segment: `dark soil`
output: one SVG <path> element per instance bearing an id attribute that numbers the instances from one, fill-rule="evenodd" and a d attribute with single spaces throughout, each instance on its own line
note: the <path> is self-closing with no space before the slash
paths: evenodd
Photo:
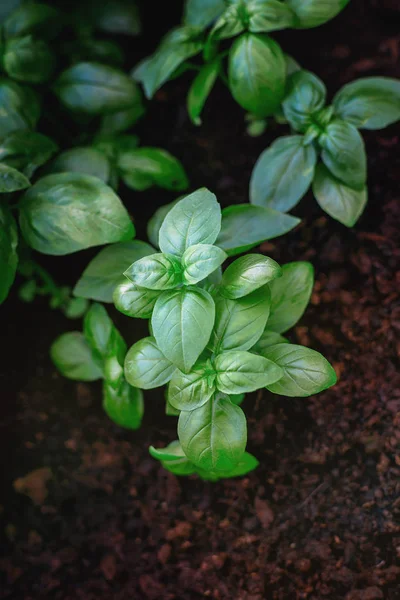
<path id="1" fill-rule="evenodd" d="M 293 332 L 292 340 L 321 350 L 334 365 L 340 377 L 337 387 L 310 399 L 287 399 L 264 394 L 248 398 L 244 406 L 249 422 L 249 450 L 260 459 L 260 467 L 246 478 L 210 484 L 194 478 L 178 479 L 165 471 L 147 455 L 148 444 L 162 445 L 175 438 L 175 419 L 163 417 L 163 393 L 146 393 L 146 414 L 141 431 L 131 433 L 114 426 L 102 412 L 99 386 L 69 382 L 57 374 L 48 357 L 49 344 L 60 333 L 75 326 L 41 302 L 29 307 L 11 300 L 3 306 L 1 384 L 0 460 L 3 479 L 0 518 L 4 552 L 0 564 L 1 598 L 79 600 L 192 600 L 203 598 L 244 600 L 283 599 L 371 600 L 400 598 L 400 277 L 400 190 L 399 125 L 365 135 L 369 158 L 370 199 L 366 212 L 353 231 L 323 216 L 310 195 L 294 211 L 304 219 L 295 232 L 262 246 L 264 252 L 281 262 L 308 258 L 316 267 L 316 285 L 309 311 Z M 256 158 L 279 132 L 270 129 L 262 138 L 250 139 L 244 131 L 242 110 L 235 106 L 222 86 L 216 89 L 206 110 L 203 127 L 196 129 L 188 122 L 184 107 L 185 80 L 177 80 L 161 90 L 139 130 L 143 143 L 166 147 L 183 160 L 194 188 L 204 185 L 215 191 L 223 204 L 247 201 L 248 179 Z M 399 78 L 400 20 L 398 13 L 381 11 L 384 4 L 393 9 L 395 2 L 380 3 L 380 10 L 361 0 L 353 0 L 341 16 L 321 29 L 279 35 L 284 47 L 325 80 L 331 93 L 353 78 L 379 74 Z M 124 197 L 143 236 L 145 221 L 157 206 L 173 198 L 159 190 Z M 75 261 L 70 257 L 47 261 L 56 279 L 71 283 L 94 252 L 85 252 Z M 138 337 L 136 323 L 112 312 L 130 344 Z M 145 26 L 150 27 L 150 9 Z"/>

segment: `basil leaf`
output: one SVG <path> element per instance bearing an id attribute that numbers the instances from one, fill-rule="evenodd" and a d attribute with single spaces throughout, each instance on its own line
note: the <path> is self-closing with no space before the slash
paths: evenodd
<path id="1" fill-rule="evenodd" d="M 201 120 L 200 116 L 206 101 L 216 81 L 221 69 L 221 58 L 217 57 L 216 59 L 204 65 L 200 70 L 193 81 L 188 93 L 187 100 L 187 109 L 190 118 L 195 125 L 201 125 Z"/>
<path id="2" fill-rule="evenodd" d="M 166 151 L 158 148 L 146 147 L 143 147 L 119 153 L 117 164 L 121 176 L 125 184 L 130 188 L 141 191 L 149 188 L 155 185 L 168 190 L 177 191 L 182 191 L 188 188 L 189 182 L 183 167 L 179 160 Z"/>
<path id="3" fill-rule="evenodd" d="M 244 351 L 229 351 L 217 356 L 215 360 L 215 368 L 217 373 L 216 382 L 217 389 L 222 392 L 228 394 L 237 394 L 251 392 L 274 383 L 280 379 L 283 375 L 283 370 L 274 362 L 263 357 Z"/>
<path id="4" fill-rule="evenodd" d="M 43 177 L 24 194 L 20 202 L 20 226 L 26 242 L 34 249 L 46 254 L 62 255 L 102 244 L 129 240 L 136 234 L 127 212 L 117 195 L 107 186 L 97 178 L 77 173 L 62 173 Z"/>
<path id="5" fill-rule="evenodd" d="M 267 240 L 277 237 L 286 233 L 295 227 L 301 220 L 269 208 L 245 204 L 233 205 L 223 209 L 222 214 L 222 219 L 221 230 L 215 243 L 220 247 L 226 251 L 229 256 L 233 256 L 245 252 Z"/>
<path id="6" fill-rule="evenodd" d="M 252 352 L 259 354 L 264 355 L 265 350 L 271 346 L 274 346 L 278 344 L 285 343 L 289 343 L 289 340 L 274 331 L 270 331 L 266 329 L 263 333 L 260 338 L 256 343 L 251 349 L 251 353 Z"/>
<path id="7" fill-rule="evenodd" d="M 99 364 L 103 364 L 103 361 L 109 357 L 116 356 L 122 366 L 127 350 L 126 344 L 102 305 L 93 303 L 84 318 L 84 335 L 91 349 Z"/>
<path id="8" fill-rule="evenodd" d="M 259 117 L 265 117 L 273 114 L 277 111 L 284 96 L 286 73 L 286 64 L 284 55 L 279 45 L 273 40 L 267 36 L 258 34 L 246 33 L 237 38 L 230 49 L 229 58 L 229 88 L 234 98 L 243 108 Z"/>
<path id="9" fill-rule="evenodd" d="M 1 204 L 0 207 L 0 271 L 1 275 L 0 280 L 0 304 L 5 300 L 14 281 L 18 262 L 18 256 L 17 252 L 18 238 L 17 226 L 8 206 Z"/>
<path id="10" fill-rule="evenodd" d="M 246 11 L 248 15 L 249 26 L 248 27 L 250 32 L 268 32 L 286 29 L 295 25 L 296 19 L 294 12 L 284 3 L 280 0 L 250 0 L 246 6 Z"/>
<path id="11" fill-rule="evenodd" d="M 208 348 L 217 354 L 223 351 L 236 349 L 241 350 L 247 350 L 251 348 L 259 338 L 266 325 L 269 315 L 271 300 L 270 294 L 268 286 L 264 286 L 242 298 L 232 300 L 219 295 L 215 296 L 216 315 L 214 328 L 208 346 Z"/>
<path id="12" fill-rule="evenodd" d="M 225 9 L 226 5 L 224 0 L 186 0 L 184 19 L 185 24 L 197 27 L 204 29 L 210 25 Z"/>
<path id="13" fill-rule="evenodd" d="M 286 118 L 292 127 L 297 131 L 304 133 L 313 122 L 313 116 L 325 106 L 327 92 L 324 84 L 319 78 L 309 71 L 301 70 L 292 75 L 288 80 L 286 96 L 282 104 L 283 110 Z"/>
<path id="14" fill-rule="evenodd" d="M 83 38 L 68 43 L 64 45 L 65 53 L 72 64 L 82 62 L 97 62 L 102 63 L 116 67 L 121 67 L 124 62 L 124 54 L 119 45 L 109 40 L 102 40 L 90 38 Z"/>
<path id="15" fill-rule="evenodd" d="M 332 19 L 343 10 L 350 0 L 286 0 L 287 4 L 295 13 L 298 18 L 296 28 L 310 28 L 317 27 Z"/>
<path id="16" fill-rule="evenodd" d="M 162 292 L 141 288 L 130 282 L 126 281 L 116 286 L 113 295 L 113 301 L 117 309 L 124 314 L 131 317 L 149 319 L 153 311 L 156 300 Z"/>
<path id="17" fill-rule="evenodd" d="M 27 34 L 38 34 L 42 37 L 50 39 L 58 34 L 58 29 L 57 24 L 60 20 L 60 13 L 54 8 L 48 5 L 34 2 L 29 2 L 22 4 L 10 13 L 2 25 L 3 29 L 4 37 L 8 39 L 23 36 Z"/>
<path id="18" fill-rule="evenodd" d="M 162 252 L 180 256 L 191 246 L 198 244 L 213 244 L 215 241 L 221 228 L 221 210 L 214 194 L 213 194 L 205 188 L 201 188 L 180 200 L 176 205 L 171 208 L 165 217 L 159 232 L 159 245 Z"/>
<path id="19" fill-rule="evenodd" d="M 63 334 L 56 339 L 51 346 L 50 351 L 51 358 L 56 367 L 64 377 L 79 381 L 92 381 L 102 378 L 102 373 L 95 360 L 89 346 L 82 333 L 78 332 L 69 332 Z"/>
<path id="20" fill-rule="evenodd" d="M 381 129 L 399 120 L 400 118 L 400 80 L 383 77 L 369 77 L 357 80 L 346 85 L 338 92 L 333 101 L 336 115 L 356 127 L 372 130 Z"/>
<path id="21" fill-rule="evenodd" d="M 144 389 L 150 389 L 162 386 L 170 380 L 177 368 L 162 353 L 153 337 L 147 337 L 134 344 L 128 351 L 125 360 L 125 376 L 127 380 L 132 386 Z"/>
<path id="22" fill-rule="evenodd" d="M 216 270 L 217 270 L 227 257 L 226 253 L 218 247 L 208 244 L 196 244 L 186 249 L 182 257 L 182 263 L 184 280 L 189 284 L 194 284 L 204 279 Z"/>
<path id="23" fill-rule="evenodd" d="M 144 411 L 143 395 L 140 389 L 131 387 L 124 380 L 120 387 L 116 390 L 111 386 L 104 382 L 103 391 L 103 407 L 108 417 L 118 425 L 130 429 L 135 430 L 140 427 Z"/>
<path id="24" fill-rule="evenodd" d="M 163 205 L 157 209 L 153 216 L 149 219 L 147 226 L 147 235 L 151 244 L 157 248 L 159 248 L 159 232 L 162 224 L 166 216 L 171 209 L 180 199 L 166 205 Z"/>
<path id="25" fill-rule="evenodd" d="M 109 0 L 100 5 L 96 4 L 94 9 L 96 14 L 95 24 L 97 28 L 105 32 L 113 34 L 119 34 L 137 36 L 141 31 L 141 25 L 138 7 L 132 0 Z"/>
<path id="26" fill-rule="evenodd" d="M 55 58 L 49 45 L 43 40 L 34 38 L 30 35 L 10 40 L 5 47 L 2 60 L 4 70 L 10 77 L 19 81 L 35 84 L 43 83 L 48 81 L 52 75 L 55 67 Z"/>
<path id="27" fill-rule="evenodd" d="M 274 331 L 278 333 L 282 333 L 293 327 L 302 316 L 309 302 L 314 284 L 314 271 L 311 263 L 305 262 L 293 262 L 282 266 L 282 277 L 271 282 L 269 285 L 271 292 L 271 312 L 268 321 L 268 330 Z"/>
<path id="28" fill-rule="evenodd" d="M 321 164 L 317 168 L 313 184 L 313 193 L 318 203 L 323 210 L 332 217 L 348 227 L 353 227 L 360 217 L 364 210 L 368 199 L 368 191 L 367 187 L 357 190 L 348 186 L 333 176 L 325 166 Z"/>
<path id="29" fill-rule="evenodd" d="M 281 276 L 281 268 L 275 261 L 268 257 L 257 254 L 251 254 L 239 258 L 229 265 L 223 275 L 220 292 L 226 297 L 232 299 L 240 298 L 249 294 L 276 278 Z"/>
<path id="30" fill-rule="evenodd" d="M 22 171 L 28 178 L 32 176 L 36 169 L 46 163 L 57 150 L 57 146 L 51 139 L 44 135 L 31 131 L 23 130 L 25 131 L 16 131 L 7 136 L 1 143 L 0 152 L 0 160 L 5 162 L 10 166 Z"/>
<path id="31" fill-rule="evenodd" d="M 156 253 L 144 257 L 134 262 L 124 273 L 135 285 L 152 290 L 166 290 L 176 288 L 182 281 L 182 268 L 179 260 L 172 255 Z"/>
<path id="32" fill-rule="evenodd" d="M 36 124 L 40 115 L 40 104 L 37 95 L 31 90 L 0 76 L 0 138 L 4 138 L 11 133 L 20 130 L 32 129 Z"/>
<path id="33" fill-rule="evenodd" d="M 164 292 L 157 300 L 153 311 L 151 323 L 157 343 L 163 354 L 181 370 L 185 372 L 189 371 L 204 349 L 210 337 L 215 318 L 215 306 L 212 297 L 205 291 L 199 288 L 186 287 L 176 290 Z"/>
<path id="34" fill-rule="evenodd" d="M 194 366 L 190 373 L 185 374 L 178 370 L 176 370 L 170 381 L 168 388 L 168 401 L 175 409 L 189 411 L 193 410 L 208 402 L 215 392 L 215 387 L 214 383 L 215 377 L 215 373 L 211 378 L 207 371 L 205 365 L 200 363 Z"/>
<path id="35" fill-rule="evenodd" d="M 266 386 L 268 390 L 274 393 L 287 396 L 294 397 L 298 396 L 303 397 L 309 396 L 320 392 L 335 384 L 337 380 L 336 374 L 333 368 L 327 360 L 318 352 L 302 346 L 290 344 L 280 344 L 264 349 L 263 356 L 271 360 L 283 369 L 283 377 L 276 382 Z"/>
<path id="36" fill-rule="evenodd" d="M 134 240 L 135 241 L 123 242 L 114 244 L 102 249 L 87 266 L 74 288 L 73 292 L 75 296 L 111 303 L 113 300 L 113 293 L 116 287 L 122 281 L 124 271 L 136 260 L 154 253 L 154 249 L 150 245 L 143 242 Z M 124 281 L 123 285 L 131 285 Z"/>
<path id="37" fill-rule="evenodd" d="M 295 206 L 308 190 L 313 180 L 317 158 L 317 153 L 312 145 L 305 146 L 303 136 L 286 136 L 278 139 L 260 155 L 252 173 L 250 184 L 250 203 L 257 205 L 272 208 L 279 211 L 286 212 Z"/>
<path id="38" fill-rule="evenodd" d="M 70 319 L 76 319 L 82 317 L 86 312 L 89 306 L 88 300 L 83 298 L 70 298 L 67 303 L 64 309 L 63 307 L 63 312 L 66 317 Z"/>
<path id="39" fill-rule="evenodd" d="M 242 410 L 227 398 L 219 395 L 214 397 L 204 405 L 192 411 L 182 411 L 179 416 L 178 427 L 178 435 L 184 452 L 188 459 L 198 467 L 207 471 L 213 470 L 220 471 L 225 471 L 233 469 L 241 459 L 245 449 L 247 440 L 247 434 L 246 419 Z"/>
<path id="40" fill-rule="evenodd" d="M 218 287 L 221 282 L 222 278 L 222 271 L 221 267 L 219 267 L 199 283 L 200 287 L 211 293 Z"/>
<path id="41" fill-rule="evenodd" d="M 324 163 L 332 174 L 349 186 L 360 189 L 364 187 L 367 179 L 367 162 L 365 148 L 363 140 L 360 134 L 354 126 L 344 121 L 338 120 L 327 126 L 324 134 L 319 139 L 319 143 L 323 149 L 321 157 Z"/>
<path id="42" fill-rule="evenodd" d="M 101 115 L 129 109 L 134 105 L 141 106 L 142 102 L 140 91 L 134 81 L 124 73 L 108 65 L 88 62 L 83 62 L 72 66 L 61 74 L 54 85 L 54 90 L 63 104 L 70 110 L 95 115 Z"/>
<path id="43" fill-rule="evenodd" d="M 0 193 L 8 193 L 13 192 L 24 189 L 30 186 L 30 182 L 25 175 L 14 168 L 0 163 Z"/>
<path id="44" fill-rule="evenodd" d="M 99 129 L 99 133 L 106 135 L 119 133 L 123 132 L 133 126 L 145 113 L 145 109 L 142 103 L 136 102 L 131 108 L 105 115 L 102 117 Z"/>
<path id="45" fill-rule="evenodd" d="M 152 446 L 149 447 L 149 452 L 152 457 L 160 461 L 168 461 L 172 462 L 179 461 L 184 458 L 186 458 L 179 441 L 175 440 L 165 447 L 163 448 L 156 448 Z"/>
<path id="46" fill-rule="evenodd" d="M 240 459 L 238 463 L 233 469 L 228 472 L 224 474 L 219 474 L 220 477 L 227 478 L 237 477 L 245 475 L 250 472 L 256 469 L 259 464 L 259 462 L 254 456 L 247 452 L 246 451 Z"/>
<path id="47" fill-rule="evenodd" d="M 169 32 L 162 41 L 159 47 L 153 55 L 143 61 L 133 70 L 132 75 L 134 79 L 142 84 L 147 98 L 151 99 L 156 91 L 168 80 L 173 73 L 184 61 L 197 54 L 203 49 L 203 42 L 199 37 L 199 29 L 191 26 L 184 26 L 175 29 Z"/>
<path id="48" fill-rule="evenodd" d="M 216 22 L 210 33 L 209 40 L 221 40 L 236 36 L 241 33 L 246 29 L 244 17 L 245 10 L 242 5 L 236 4 L 232 4 L 227 6 L 225 10 Z"/>
<path id="49" fill-rule="evenodd" d="M 97 149 L 89 147 L 76 147 L 59 154 L 52 163 L 49 170 L 52 173 L 75 172 L 90 175 L 99 178 L 105 183 L 109 182 L 111 174 L 111 166 L 107 157 Z"/>

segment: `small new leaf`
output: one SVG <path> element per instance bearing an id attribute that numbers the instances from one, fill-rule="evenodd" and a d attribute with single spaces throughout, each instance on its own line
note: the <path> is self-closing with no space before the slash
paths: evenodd
<path id="1" fill-rule="evenodd" d="M 158 253 L 144 257 L 134 262 L 123 274 L 137 286 L 153 290 L 166 290 L 176 288 L 182 281 L 182 269 L 180 261 L 173 255 Z"/>
<path id="2" fill-rule="evenodd" d="M 222 250 L 216 246 L 208 244 L 197 244 L 190 247 L 183 253 L 182 260 L 183 276 L 185 281 L 189 284 L 194 284 L 204 279 L 216 270 L 217 270 L 227 257 L 227 254 Z"/>
<path id="3" fill-rule="evenodd" d="M 283 375 L 283 371 L 279 365 L 261 356 L 256 355 L 249 352 L 239 351 L 229 351 L 217 356 L 215 360 L 215 369 L 217 373 L 216 382 L 216 386 L 218 390 L 226 394 L 237 394 L 251 392 L 274 383 L 280 379 Z"/>
<path id="4" fill-rule="evenodd" d="M 177 368 L 163 355 L 153 337 L 147 337 L 134 344 L 128 351 L 125 360 L 125 376 L 127 380 L 132 386 L 144 389 L 150 389 L 158 387 L 168 382 Z"/>
<path id="5" fill-rule="evenodd" d="M 281 276 L 282 271 L 279 265 L 273 259 L 257 254 L 251 254 L 237 259 L 232 263 L 228 267 L 224 273 L 222 278 L 220 290 L 225 297 L 232 299 L 238 299 L 251 293 L 276 278 Z"/>

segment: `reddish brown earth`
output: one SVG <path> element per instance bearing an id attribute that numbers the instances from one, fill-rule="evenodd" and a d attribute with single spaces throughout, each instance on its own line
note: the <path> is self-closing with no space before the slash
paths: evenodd
<path id="1" fill-rule="evenodd" d="M 0 513 L 3 556 L 0 560 L 1 598 L 75 600 L 193 600 L 202 598 L 245 600 L 375 600 L 400 598 L 400 274 L 400 161 L 398 149 L 400 126 L 364 135 L 368 150 L 370 199 L 366 213 L 352 232 L 322 215 L 310 195 L 295 210 L 304 222 L 291 234 L 264 245 L 262 250 L 280 262 L 307 258 L 315 264 L 317 281 L 310 309 L 292 334 L 292 339 L 322 351 L 334 364 L 341 379 L 335 388 L 310 399 L 287 399 L 266 394 L 247 398 L 244 406 L 249 422 L 249 450 L 259 458 L 261 467 L 245 478 L 211 484 L 192 478 L 180 480 L 162 470 L 147 454 L 148 444 L 162 445 L 175 438 L 175 419 L 162 416 L 163 400 L 161 391 L 146 394 L 146 414 L 141 431 L 131 433 L 114 426 L 102 412 L 99 386 L 69 382 L 58 376 L 48 357 L 48 346 L 55 336 L 74 325 L 40 303 L 30 307 L 9 302 L 3 307 L 3 347 L 6 355 L 1 364 L 2 418 L 0 425 L 0 456 L 3 480 Z M 249 175 L 259 153 L 278 133 L 272 130 L 256 141 L 244 134 L 242 110 L 235 107 L 222 87 L 215 92 L 205 113 L 204 126 L 197 130 L 188 123 L 182 100 L 187 82 L 178 80 L 162 89 L 139 130 L 143 143 L 167 147 L 184 161 L 194 188 L 204 184 L 214 190 L 223 204 L 246 201 Z M 285 47 L 327 82 L 330 94 L 352 78 L 378 74 L 400 77 L 400 16 L 376 10 L 361 0 L 354 0 L 341 16 L 322 29 L 279 36 Z M 172 198 L 161 191 L 125 196 L 140 229 L 157 206 Z M 90 257 L 90 251 L 73 263 L 71 256 L 47 263 L 60 281 L 72 281 Z M 129 343 L 138 337 L 136 322 L 114 314 Z"/>

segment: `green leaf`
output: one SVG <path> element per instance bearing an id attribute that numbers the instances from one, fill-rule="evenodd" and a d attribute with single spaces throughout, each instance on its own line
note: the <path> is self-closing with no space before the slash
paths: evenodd
<path id="1" fill-rule="evenodd" d="M 130 188 L 141 191 L 156 186 L 173 191 L 182 191 L 188 188 L 189 182 L 183 167 L 179 160 L 166 151 L 158 148 L 148 147 L 142 147 L 119 153 L 117 165 L 124 183 Z"/>
<path id="2" fill-rule="evenodd" d="M 338 92 L 333 101 L 336 115 L 356 127 L 372 130 L 384 128 L 400 119 L 400 80 L 383 77 L 369 77 L 357 80 L 346 85 Z"/>
<path id="3" fill-rule="evenodd" d="M 177 202 L 166 215 L 159 231 L 159 245 L 162 252 L 180 256 L 182 256 L 186 249 L 197 244 L 213 244 L 215 241 L 221 228 L 221 210 L 214 194 L 213 194 L 205 188 L 201 188 Z"/>
<path id="4" fill-rule="evenodd" d="M 274 331 L 278 333 L 283 333 L 295 325 L 302 316 L 309 302 L 314 284 L 314 271 L 311 263 L 305 262 L 292 262 L 282 266 L 282 277 L 273 281 L 269 285 L 271 292 L 271 312 L 268 321 L 268 330 Z"/>
<path id="5" fill-rule="evenodd" d="M 91 62 L 97 62 L 107 64 L 116 67 L 121 67 L 124 62 L 124 53 L 119 45 L 110 40 L 102 40 L 84 37 L 80 39 L 74 40 L 65 44 L 64 49 L 70 63 Z"/>
<path id="6" fill-rule="evenodd" d="M 34 38 L 30 35 L 10 40 L 6 44 L 2 60 L 4 70 L 10 77 L 19 81 L 35 84 L 45 83 L 49 80 L 53 73 L 55 66 L 55 57 L 49 45 L 43 40 Z"/>
<path id="7" fill-rule="evenodd" d="M 343 10 L 350 0 L 286 0 L 286 2 L 290 8 L 294 11 L 298 19 L 296 26 L 298 28 L 310 28 L 317 27 L 332 19 Z"/>
<path id="8" fill-rule="evenodd" d="M 199 125 L 202 123 L 200 116 L 206 101 L 216 81 L 221 69 L 221 60 L 219 56 L 216 59 L 203 65 L 193 81 L 188 93 L 187 100 L 187 109 L 190 118 L 195 125 Z"/>
<path id="9" fill-rule="evenodd" d="M 5 164 L 0 163 L 0 193 L 8 193 L 13 192 L 27 188 L 31 185 L 29 180 L 24 174 L 20 172 L 16 169 Z"/>
<path id="10" fill-rule="evenodd" d="M 133 105 L 142 105 L 140 90 L 132 79 L 123 72 L 110 66 L 88 62 L 82 62 L 67 69 L 61 74 L 54 85 L 54 90 L 63 104 L 70 110 L 95 115 L 101 115 L 131 109 Z"/>
<path id="11" fill-rule="evenodd" d="M 303 141 L 303 136 L 287 136 L 277 140 L 260 155 L 252 173 L 250 184 L 250 202 L 255 205 L 267 207 L 280 211 L 285 212 L 294 207 L 305 194 L 309 188 L 314 176 L 317 159 L 317 153 L 312 145 L 304 146 Z"/>
<path id="12" fill-rule="evenodd" d="M 214 397 L 204 405 L 192 411 L 182 411 L 179 416 L 178 427 L 178 433 L 182 448 L 187 458 L 197 466 L 207 471 L 228 471 L 234 469 L 242 458 L 247 443 L 247 432 L 246 421 L 243 411 L 226 397 L 219 395 Z"/>
<path id="13" fill-rule="evenodd" d="M 153 311 L 151 323 L 157 343 L 163 354 L 181 370 L 185 372 L 189 371 L 204 349 L 210 337 L 215 318 L 215 306 L 212 297 L 205 291 L 199 288 L 186 287 L 180 289 L 164 292 L 157 300 Z"/>
<path id="14" fill-rule="evenodd" d="M 334 177 L 325 166 L 321 164 L 317 168 L 313 184 L 313 192 L 318 203 L 323 210 L 332 217 L 348 227 L 353 227 L 360 217 L 364 210 L 368 199 L 368 193 L 367 186 L 358 191 L 346 185 Z"/>
<path id="15" fill-rule="evenodd" d="M 333 368 L 327 360 L 318 352 L 302 346 L 290 344 L 279 344 L 271 347 L 264 350 L 263 356 L 269 359 L 278 365 L 283 369 L 283 377 L 276 382 L 266 386 L 269 391 L 281 395 L 293 397 L 299 396 L 306 397 L 320 392 L 330 387 L 336 383 L 337 377 Z"/>
<path id="16" fill-rule="evenodd" d="M 208 347 L 217 354 L 223 351 L 236 349 L 241 350 L 248 350 L 256 343 L 265 328 L 269 315 L 271 300 L 269 286 L 265 286 L 244 297 L 234 300 L 228 299 L 219 294 L 215 298 L 216 314 L 214 327 Z"/>
<path id="17" fill-rule="evenodd" d="M 236 466 L 231 470 L 223 474 L 219 473 L 219 477 L 225 478 L 229 478 L 242 476 L 256 469 L 259 464 L 259 462 L 254 456 L 247 452 L 245 452 L 241 458 Z"/>
<path id="18" fill-rule="evenodd" d="M 218 19 L 215 24 L 210 33 L 209 39 L 210 41 L 227 39 L 236 36 L 241 33 L 246 29 L 245 20 L 243 17 L 247 16 L 247 12 L 244 6 L 237 3 L 233 3 L 225 7 L 225 10 Z"/>
<path id="19" fill-rule="evenodd" d="M 116 356 L 122 366 L 127 350 L 126 344 L 102 305 L 93 303 L 84 318 L 84 335 L 91 348 L 96 359 L 101 364 L 109 357 Z"/>
<path id="20" fill-rule="evenodd" d="M 0 77 L 0 138 L 2 139 L 11 133 L 20 130 L 31 129 L 35 127 L 40 115 L 40 104 L 37 95 L 31 90 L 5 78 Z"/>
<path id="21" fill-rule="evenodd" d="M 131 387 L 124 380 L 120 387 L 116 390 L 111 386 L 104 382 L 103 391 L 103 407 L 108 417 L 119 426 L 134 430 L 140 427 L 144 411 L 143 395 L 140 389 Z"/>
<path id="22" fill-rule="evenodd" d="M 286 95 L 282 105 L 285 116 L 292 127 L 297 131 L 304 133 L 313 122 L 313 116 L 324 108 L 327 93 L 325 85 L 319 78 L 309 71 L 301 70 L 292 75 L 288 80 Z"/>
<path id="23" fill-rule="evenodd" d="M 89 307 L 89 303 L 87 299 L 83 298 L 70 298 L 66 305 L 64 309 L 63 307 L 63 312 L 66 317 L 70 319 L 74 319 L 81 318 L 85 313 Z"/>
<path id="24" fill-rule="evenodd" d="M 90 147 L 76 147 L 60 153 L 52 163 L 49 170 L 52 173 L 75 172 L 90 175 L 99 178 L 105 183 L 109 182 L 111 174 L 111 166 L 107 157 L 97 149 Z"/>
<path id="25" fill-rule="evenodd" d="M 152 457 L 160 461 L 170 461 L 172 462 L 179 461 L 183 458 L 186 458 L 179 441 L 175 440 L 167 446 L 163 448 L 158 448 L 158 449 L 153 446 L 149 446 L 149 452 Z"/>
<path id="26" fill-rule="evenodd" d="M 56 255 L 64 255 L 97 245 L 121 241 L 127 241 L 134 237 L 135 230 L 127 212 L 117 195 L 99 179 L 86 175 L 75 173 L 61 173 L 47 176 L 41 179 L 24 194 L 20 202 L 20 224 L 23 236 L 30 246 L 42 253 Z"/>
<path id="27" fill-rule="evenodd" d="M 173 407 L 179 410 L 191 411 L 201 406 L 210 400 L 215 391 L 215 384 L 214 386 L 215 374 L 211 371 L 211 376 L 207 370 L 207 365 L 200 363 L 194 366 L 190 373 L 185 374 L 178 370 L 176 370 L 170 381 L 168 388 L 168 401 Z"/>
<path id="28" fill-rule="evenodd" d="M 139 10 L 135 2 L 131 0 L 109 0 L 100 4 L 95 3 L 95 9 L 96 17 L 95 24 L 97 28 L 107 33 L 114 34 L 119 34 L 135 36 L 141 32 L 141 26 Z"/>
<path id="29" fill-rule="evenodd" d="M 115 355 L 111 355 L 105 359 L 103 372 L 105 381 L 108 387 L 111 387 L 113 390 L 117 390 L 121 387 L 124 380 L 124 370 L 118 359 Z"/>
<path id="30" fill-rule="evenodd" d="M 324 163 L 332 174 L 349 186 L 359 189 L 364 187 L 367 179 L 367 162 L 365 148 L 362 137 L 354 126 L 344 121 L 338 120 L 328 125 L 323 135 L 319 139 L 319 143 L 323 149 L 321 157 Z"/>
<path id="31" fill-rule="evenodd" d="M 50 351 L 51 358 L 56 367 L 64 377 L 75 380 L 82 381 L 92 381 L 102 378 L 102 373 L 95 360 L 89 346 L 82 333 L 78 332 L 68 332 L 58 337 L 51 346 Z"/>
<path id="32" fill-rule="evenodd" d="M 114 244 L 102 249 L 92 260 L 86 268 L 75 286 L 73 292 L 75 296 L 92 299 L 101 302 L 111 303 L 113 300 L 113 293 L 116 287 L 123 279 L 123 273 L 134 261 L 154 253 L 154 249 L 150 245 L 143 242 L 134 240 L 135 241 L 123 242 Z M 124 281 L 122 285 L 131 285 Z"/>
<path id="33" fill-rule="evenodd" d="M 229 56 L 229 87 L 234 98 L 244 109 L 253 113 L 259 117 L 265 117 L 273 114 L 277 111 L 284 96 L 286 73 L 286 63 L 284 55 L 279 45 L 266 35 L 247 33 L 238 37 L 232 45 Z"/>
<path id="34" fill-rule="evenodd" d="M 167 34 L 154 54 L 143 61 L 133 70 L 132 75 L 135 80 L 142 83 L 147 98 L 151 99 L 156 91 L 170 78 L 173 73 L 184 61 L 197 54 L 203 49 L 203 41 L 199 36 L 199 28 L 188 26 L 184 26 L 173 30 Z"/>
<path id="35" fill-rule="evenodd" d="M 59 27 L 57 26 L 60 21 L 60 13 L 54 8 L 46 4 L 34 2 L 24 2 L 7 17 L 3 24 L 3 30 L 5 38 L 10 38 L 21 37 L 27 34 L 33 34 L 38 35 L 42 38 L 51 39 L 57 35 Z"/>
<path id="36" fill-rule="evenodd" d="M 113 295 L 113 301 L 117 309 L 124 314 L 130 317 L 141 318 L 147 319 L 151 317 L 156 301 L 159 296 L 162 292 L 141 288 L 130 282 L 126 281 L 116 286 Z"/>
<path id="37" fill-rule="evenodd" d="M 267 240 L 275 238 L 285 234 L 299 224 L 300 220 L 290 215 L 284 214 L 273 209 L 247 204 L 241 204 L 237 205 L 233 205 L 223 209 L 222 214 L 222 219 L 221 230 L 215 243 L 227 252 L 229 256 L 233 256 L 245 252 Z"/>
<path id="38" fill-rule="evenodd" d="M 170 380 L 177 368 L 162 353 L 153 337 L 142 338 L 129 349 L 125 359 L 125 376 L 128 382 L 132 386 L 144 389 L 150 389 L 162 386 Z"/>
<path id="39" fill-rule="evenodd" d="M 184 21 L 186 25 L 190 25 L 204 29 L 210 25 L 225 9 L 226 5 L 224 0 L 186 0 L 185 7 Z"/>
<path id="40" fill-rule="evenodd" d="M 137 286 L 146 288 L 152 290 L 166 290 L 175 288 L 182 283 L 182 268 L 179 260 L 173 255 L 159 253 L 155 253 L 144 257 L 134 262 L 123 274 Z"/>
<path id="41" fill-rule="evenodd" d="M 226 297 L 232 299 L 240 298 L 249 294 L 276 278 L 281 276 L 281 268 L 275 261 L 268 257 L 257 254 L 251 254 L 236 259 L 226 270 L 223 275 L 221 285 L 221 293 Z"/>
<path id="42" fill-rule="evenodd" d="M 31 131 L 25 130 L 23 131 L 15 131 L 2 140 L 0 151 L 0 160 L 5 162 L 10 166 L 22 171 L 28 178 L 31 177 L 37 168 L 45 164 L 57 150 L 57 146 L 51 139 L 44 135 Z"/>
<path id="43" fill-rule="evenodd" d="M 162 224 L 166 216 L 171 209 L 179 200 L 179 198 L 173 202 L 162 206 L 158 208 L 154 214 L 148 222 L 147 227 L 147 235 L 151 244 L 157 248 L 159 248 L 159 232 Z"/>
<path id="44" fill-rule="evenodd" d="M 255 391 L 263 387 L 269 386 L 277 381 L 283 376 L 283 372 L 282 368 L 271 360 L 258 355 L 243 351 L 229 351 L 217 356 L 215 360 L 215 368 L 217 373 L 216 382 L 217 389 L 222 392 L 228 394 L 237 394 Z"/>
<path id="45" fill-rule="evenodd" d="M 295 25 L 296 19 L 292 10 L 284 3 L 280 0 L 250 0 L 246 6 L 249 24 L 249 31 L 256 33 L 261 32 L 267 33 L 273 31 L 282 30 Z"/>
<path id="46" fill-rule="evenodd" d="M 265 350 L 271 346 L 274 346 L 278 344 L 285 343 L 289 343 L 289 340 L 274 331 L 270 331 L 266 329 L 261 336 L 254 346 L 251 348 L 251 352 L 254 352 L 258 354 L 264 355 Z"/>
<path id="47" fill-rule="evenodd" d="M 131 108 L 105 115 L 102 117 L 99 129 L 99 133 L 106 135 L 121 133 L 132 127 L 145 113 L 145 109 L 142 103 L 136 102 Z"/>
<path id="48" fill-rule="evenodd" d="M 18 233 L 15 221 L 7 205 L 0 203 L 0 271 L 1 275 L 0 280 L 0 304 L 5 300 L 14 281 L 18 262 L 17 246 L 18 244 Z"/>
<path id="49" fill-rule="evenodd" d="M 186 249 L 182 257 L 183 276 L 185 281 L 189 284 L 194 284 L 204 279 L 216 270 L 217 270 L 227 257 L 226 253 L 219 248 L 210 244 L 196 244 Z"/>

